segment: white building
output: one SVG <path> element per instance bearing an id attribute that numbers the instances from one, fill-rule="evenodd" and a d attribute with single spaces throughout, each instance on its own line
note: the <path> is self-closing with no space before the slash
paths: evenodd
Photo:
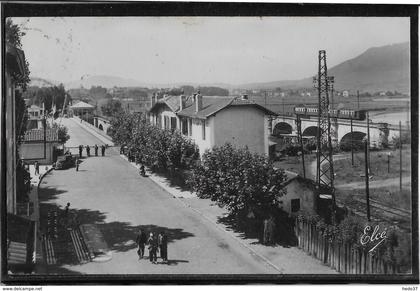
<path id="1" fill-rule="evenodd" d="M 349 91 L 346 90 L 342 92 L 342 96 L 345 97 L 349 97 Z"/>
<path id="2" fill-rule="evenodd" d="M 275 113 L 260 105 L 247 100 L 233 97 L 203 96 L 198 94 L 188 97 L 183 95 L 179 96 L 168 96 L 158 100 L 152 100 L 152 107 L 150 110 L 150 119 L 152 123 L 162 128 L 178 130 L 184 135 L 192 139 L 198 146 L 201 154 L 215 146 L 221 146 L 226 143 L 230 143 L 238 147 L 243 147 L 247 146 L 250 151 L 262 154 L 268 154 L 269 143 L 268 142 L 269 133 L 268 124 L 270 115 L 276 115 Z"/>
<path id="3" fill-rule="evenodd" d="M 58 130 L 49 128 L 47 129 L 37 129 L 27 130 L 25 134 L 24 141 L 20 147 L 20 152 L 22 160 L 28 163 L 35 163 L 35 161 L 41 164 L 51 165 L 55 159 L 55 150 L 60 144 L 58 137 Z M 43 137 L 45 132 L 45 138 Z"/>
<path id="4" fill-rule="evenodd" d="M 43 120 L 45 112 L 45 109 L 35 105 L 31 105 L 31 106 L 27 108 L 28 113 L 27 130 L 34 129 L 39 129 L 43 128 Z"/>

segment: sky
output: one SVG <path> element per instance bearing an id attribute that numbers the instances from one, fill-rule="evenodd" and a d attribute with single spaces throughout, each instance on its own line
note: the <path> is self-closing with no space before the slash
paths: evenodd
<path id="1" fill-rule="evenodd" d="M 137 80 L 141 82 L 154 84 L 187 82 L 202 84 L 219 83 L 238 84 L 300 79 L 314 75 L 317 71 L 318 50 L 323 49 L 327 51 L 328 68 L 359 55 L 371 47 L 410 41 L 409 18 L 387 17 L 62 17 L 58 18 L 46 17 L 12 18 L 26 34 L 22 39 L 23 49 L 27 58 L 32 76 L 49 79 L 65 83 L 94 75 L 108 75 Z"/>

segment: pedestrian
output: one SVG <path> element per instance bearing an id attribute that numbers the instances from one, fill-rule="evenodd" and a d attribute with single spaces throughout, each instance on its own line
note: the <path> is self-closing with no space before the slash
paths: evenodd
<path id="1" fill-rule="evenodd" d="M 35 171 L 35 175 L 39 175 L 39 164 L 37 160 L 34 164 Z"/>
<path id="2" fill-rule="evenodd" d="M 90 149 L 89 145 L 86 145 L 86 148 L 87 156 L 90 157 Z"/>
<path id="3" fill-rule="evenodd" d="M 167 237 L 163 230 L 161 231 L 158 238 L 158 243 L 160 250 L 160 255 L 162 259 L 162 262 L 167 263 L 168 259 L 167 258 Z"/>
<path id="4" fill-rule="evenodd" d="M 79 157 L 82 158 L 83 146 L 81 145 L 79 145 Z"/>
<path id="5" fill-rule="evenodd" d="M 65 208 L 65 215 L 67 218 L 69 211 L 70 203 L 68 202 Z"/>
<path id="6" fill-rule="evenodd" d="M 263 244 L 268 245 L 272 245 L 274 242 L 274 237 L 275 223 L 274 218 L 271 214 L 269 218 L 264 220 L 264 227 Z"/>
<path id="7" fill-rule="evenodd" d="M 101 151 L 103 157 L 105 154 L 105 145 L 101 145 Z"/>
<path id="8" fill-rule="evenodd" d="M 139 260 L 143 258 L 144 257 L 145 245 L 147 241 L 146 233 L 141 229 L 140 229 L 137 236 L 136 241 L 136 242 L 138 245 L 138 249 L 137 253 L 139 258 Z"/>
<path id="9" fill-rule="evenodd" d="M 153 233 L 154 232 L 151 232 L 147 241 L 149 252 L 149 261 L 156 265 L 157 259 L 158 243 L 156 238 Z"/>
<path id="10" fill-rule="evenodd" d="M 79 169 L 79 166 L 80 162 L 78 157 L 76 157 L 75 166 L 76 164 L 76 171 L 80 170 Z"/>
<path id="11" fill-rule="evenodd" d="M 96 143 L 94 147 L 95 151 L 95 156 L 98 156 L 98 147 Z"/>
<path id="12" fill-rule="evenodd" d="M 142 164 L 141 163 L 140 170 L 140 174 L 142 177 L 146 177 L 145 168 L 146 167 Z"/>

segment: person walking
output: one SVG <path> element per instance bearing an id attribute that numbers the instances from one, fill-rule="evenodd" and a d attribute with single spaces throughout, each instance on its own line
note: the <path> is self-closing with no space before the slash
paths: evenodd
<path id="1" fill-rule="evenodd" d="M 96 143 L 94 147 L 95 151 L 95 156 L 98 156 L 98 147 Z"/>
<path id="2" fill-rule="evenodd" d="M 86 148 L 87 156 L 90 157 L 90 149 L 89 145 L 86 145 Z"/>
<path id="3" fill-rule="evenodd" d="M 160 251 L 160 255 L 163 263 L 167 263 L 168 259 L 167 258 L 167 237 L 163 230 L 161 231 L 158 237 L 158 243 Z"/>
<path id="4" fill-rule="evenodd" d="M 35 175 L 39 175 L 39 164 L 37 160 L 34 164 L 35 171 Z"/>
<path id="5" fill-rule="evenodd" d="M 147 241 L 149 252 L 149 261 L 156 265 L 157 259 L 158 243 L 156 238 L 153 233 L 154 232 L 151 232 Z"/>
<path id="6" fill-rule="evenodd" d="M 101 151 L 103 157 L 105 154 L 105 145 L 101 145 Z"/>
<path id="7" fill-rule="evenodd" d="M 79 169 L 79 165 L 80 163 L 79 158 L 76 157 L 76 162 L 75 160 L 76 167 L 76 171 L 80 170 Z"/>
<path id="8" fill-rule="evenodd" d="M 79 145 L 79 157 L 82 158 L 83 146 L 81 145 Z"/>
<path id="9" fill-rule="evenodd" d="M 138 249 L 137 253 L 139 258 L 139 260 L 143 258 L 144 257 L 145 245 L 147 241 L 147 237 L 145 232 L 141 229 L 140 229 L 137 236 L 136 241 L 136 242 L 138 245 Z"/>

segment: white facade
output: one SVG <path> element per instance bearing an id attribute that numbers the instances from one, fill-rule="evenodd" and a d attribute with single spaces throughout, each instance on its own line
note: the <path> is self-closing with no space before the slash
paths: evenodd
<path id="1" fill-rule="evenodd" d="M 237 147 L 243 147 L 247 146 L 249 150 L 256 153 L 268 155 L 268 139 L 269 135 L 268 122 L 268 117 L 264 111 L 251 104 L 246 106 L 228 106 L 205 119 L 183 116 L 179 116 L 169 108 L 169 106 L 163 105 L 155 109 L 150 116 L 150 122 L 155 125 L 163 129 L 172 129 L 177 130 L 190 139 L 198 146 L 200 155 L 215 146 L 221 146 L 226 143 L 230 143 Z"/>

